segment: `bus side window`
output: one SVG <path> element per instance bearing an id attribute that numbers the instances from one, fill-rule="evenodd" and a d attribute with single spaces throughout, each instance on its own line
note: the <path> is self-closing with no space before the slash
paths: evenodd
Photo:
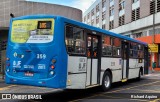
<path id="1" fill-rule="evenodd" d="M 120 57 L 121 55 L 121 40 L 118 38 L 113 38 L 113 56 L 115 56 Z"/>
<path id="2" fill-rule="evenodd" d="M 131 42 L 130 45 L 130 57 L 133 58 L 137 58 L 138 56 L 138 47 L 136 43 Z"/>
<path id="3" fill-rule="evenodd" d="M 139 43 L 138 48 L 138 58 L 144 58 L 144 50 L 143 45 L 140 45 Z"/>
<path id="4" fill-rule="evenodd" d="M 66 28 L 66 35 L 65 39 L 67 50 L 68 53 L 71 54 L 85 54 L 86 51 L 85 42 L 84 30 L 80 28 L 67 25 Z"/>
<path id="5" fill-rule="evenodd" d="M 103 39 L 102 44 L 102 55 L 105 56 L 112 56 L 112 38 L 109 36 L 103 35 L 102 41 Z"/>

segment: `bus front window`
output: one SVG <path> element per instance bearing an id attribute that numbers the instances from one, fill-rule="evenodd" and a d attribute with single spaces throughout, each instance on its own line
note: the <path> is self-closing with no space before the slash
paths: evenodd
<path id="1" fill-rule="evenodd" d="M 12 23 L 11 40 L 14 43 L 48 43 L 52 41 L 53 41 L 54 29 L 54 19 L 25 19 L 21 20 L 14 20 Z"/>

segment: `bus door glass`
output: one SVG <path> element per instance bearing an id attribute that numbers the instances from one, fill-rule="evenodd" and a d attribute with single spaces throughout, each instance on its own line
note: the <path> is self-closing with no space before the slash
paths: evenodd
<path id="1" fill-rule="evenodd" d="M 99 39 L 98 36 L 92 35 L 88 35 L 87 40 L 88 40 L 87 51 L 87 59 L 88 57 L 87 66 L 87 86 L 90 85 L 92 85 L 97 84 L 98 80 L 98 55 L 99 45 L 98 47 L 99 43 Z"/>
<path id="2" fill-rule="evenodd" d="M 122 68 L 122 79 L 124 79 L 128 78 L 129 68 L 129 43 L 127 42 L 122 42 L 122 50 L 123 48 L 122 53 L 122 57 L 123 61 Z"/>
<path id="3" fill-rule="evenodd" d="M 144 47 L 144 74 L 148 74 L 149 66 L 149 64 L 150 60 L 149 62 L 150 59 L 148 51 L 148 47 Z"/>

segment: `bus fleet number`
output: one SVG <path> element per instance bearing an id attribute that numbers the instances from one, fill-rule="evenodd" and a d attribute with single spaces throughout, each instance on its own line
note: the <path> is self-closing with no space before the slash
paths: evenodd
<path id="1" fill-rule="evenodd" d="M 46 54 L 37 54 L 37 59 L 46 59 Z"/>

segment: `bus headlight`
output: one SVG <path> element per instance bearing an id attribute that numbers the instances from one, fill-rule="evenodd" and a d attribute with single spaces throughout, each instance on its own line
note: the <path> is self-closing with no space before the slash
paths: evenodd
<path id="1" fill-rule="evenodd" d="M 50 71 L 50 75 L 53 75 L 54 73 L 54 71 Z"/>

